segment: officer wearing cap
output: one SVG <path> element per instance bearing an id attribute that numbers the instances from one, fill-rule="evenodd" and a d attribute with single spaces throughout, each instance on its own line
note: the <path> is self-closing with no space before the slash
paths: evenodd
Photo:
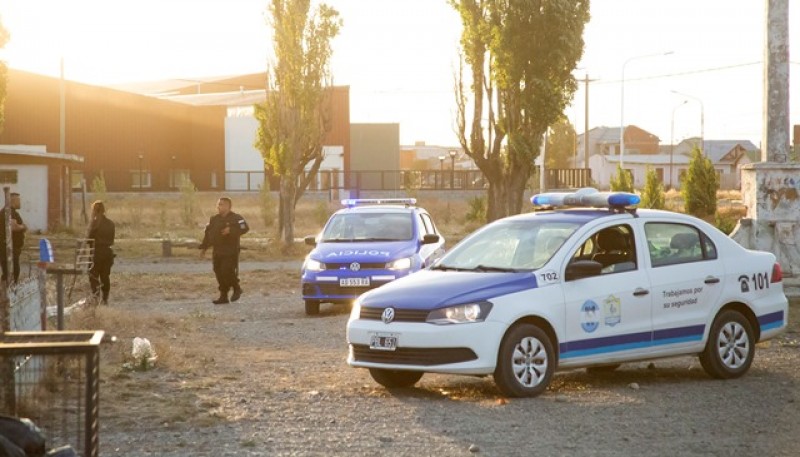
<path id="1" fill-rule="evenodd" d="M 238 300 L 242 293 L 238 277 L 238 265 L 240 246 L 240 237 L 249 231 L 249 226 L 242 216 L 232 211 L 232 200 L 227 197 L 223 197 L 218 200 L 217 205 L 218 214 L 211 217 L 209 222 L 206 226 L 203 240 L 200 247 L 202 257 L 209 247 L 213 247 L 212 256 L 213 267 L 219 287 L 220 297 L 211 301 L 215 304 L 223 304 Z M 229 300 L 228 293 L 232 288 L 233 292 Z"/>

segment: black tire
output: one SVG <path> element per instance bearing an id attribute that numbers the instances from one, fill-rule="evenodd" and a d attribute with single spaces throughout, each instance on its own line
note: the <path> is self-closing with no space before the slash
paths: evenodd
<path id="1" fill-rule="evenodd" d="M 311 300 L 305 300 L 305 314 L 310 316 L 311 315 L 319 315 L 320 303 L 319 301 Z"/>
<path id="2" fill-rule="evenodd" d="M 555 367 L 556 356 L 551 340 L 543 330 L 533 324 L 519 324 L 508 331 L 500 345 L 494 379 L 499 391 L 509 397 L 536 397 L 545 391 L 551 381 Z"/>
<path id="3" fill-rule="evenodd" d="M 417 371 L 395 370 L 370 368 L 369 371 L 373 379 L 378 383 L 387 388 L 401 388 L 410 387 L 417 383 L 421 379 L 425 372 Z"/>
<path id="4" fill-rule="evenodd" d="M 615 364 L 610 364 L 594 366 L 587 367 L 586 370 L 588 374 L 607 374 L 612 372 L 618 369 L 622 364 L 617 363 Z"/>
<path id="5" fill-rule="evenodd" d="M 740 377 L 748 371 L 753 361 L 755 350 L 754 332 L 750 323 L 741 313 L 731 310 L 727 310 L 720 313 L 716 318 L 710 329 L 708 341 L 704 350 L 699 357 L 700 362 L 705 371 L 713 378 L 722 379 L 731 379 Z"/>

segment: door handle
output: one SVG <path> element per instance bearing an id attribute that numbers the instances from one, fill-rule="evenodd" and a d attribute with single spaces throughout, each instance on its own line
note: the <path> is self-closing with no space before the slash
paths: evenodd
<path id="1" fill-rule="evenodd" d="M 648 290 L 641 288 L 637 288 L 633 293 L 634 296 L 643 296 L 649 294 L 649 290 Z"/>
<path id="2" fill-rule="evenodd" d="M 705 284 L 715 284 L 720 282 L 720 278 L 710 276 L 705 279 Z"/>

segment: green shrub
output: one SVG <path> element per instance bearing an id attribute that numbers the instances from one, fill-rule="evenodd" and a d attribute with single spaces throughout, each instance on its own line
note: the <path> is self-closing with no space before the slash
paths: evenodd
<path id="1" fill-rule="evenodd" d="M 715 215 L 717 208 L 717 191 L 719 187 L 719 181 L 711 160 L 704 156 L 696 146 L 692 152 L 688 170 L 686 175 L 681 185 L 681 193 L 684 200 L 686 212 L 696 217 L 705 219 Z"/>
<path id="2" fill-rule="evenodd" d="M 327 202 L 319 201 L 315 206 L 313 214 L 314 214 L 314 219 L 318 226 L 323 227 L 328 220 L 330 216 L 330 211 L 329 206 Z"/>
<path id="3" fill-rule="evenodd" d="M 93 196 L 94 200 L 107 201 L 107 189 L 105 180 L 104 175 L 101 170 L 100 173 L 93 178 L 90 186 L 90 190 Z"/>
<path id="4" fill-rule="evenodd" d="M 186 178 L 180 183 L 181 203 L 181 221 L 184 226 L 193 227 L 196 221 L 197 205 L 197 190 L 191 179 Z"/>
<path id="5" fill-rule="evenodd" d="M 645 186 L 642 192 L 640 206 L 645 208 L 660 209 L 665 209 L 665 196 L 663 183 L 659 179 L 655 169 L 648 166 L 646 176 Z"/>
<path id="6" fill-rule="evenodd" d="M 619 164 L 617 166 L 616 174 L 610 178 L 610 187 L 612 191 L 629 192 L 633 193 L 633 188 L 632 177 L 630 173 L 623 170 Z"/>
<path id="7" fill-rule="evenodd" d="M 467 221 L 482 223 L 486 223 L 487 211 L 487 199 L 483 196 L 475 197 L 469 200 L 469 207 L 466 216 L 465 215 Z"/>

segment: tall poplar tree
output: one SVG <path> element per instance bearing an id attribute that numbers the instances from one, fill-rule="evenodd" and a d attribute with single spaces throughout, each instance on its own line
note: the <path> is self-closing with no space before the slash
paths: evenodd
<path id="1" fill-rule="evenodd" d="M 330 99 L 332 88 L 332 79 L 329 66 L 332 53 L 331 41 L 339 32 L 341 24 L 338 12 L 326 4 L 320 4 L 312 13 L 310 0 L 271 0 L 269 11 L 274 32 L 274 45 L 275 61 L 268 72 L 266 102 L 255 106 L 255 116 L 259 124 L 255 145 L 264 158 L 265 168 L 277 175 L 280 183 L 279 211 L 277 228 L 279 237 L 286 248 L 294 242 L 295 206 L 316 175 L 323 159 L 322 141 L 330 126 Z"/>
<path id="2" fill-rule="evenodd" d="M 489 221 L 521 212 L 523 195 L 539 152 L 545 130 L 559 119 L 577 87 L 572 73 L 584 50 L 583 31 L 589 17 L 589 0 L 449 0 L 462 19 L 461 59 L 455 85 L 457 114 L 456 129 L 462 147 L 488 179 L 487 217 Z"/>

